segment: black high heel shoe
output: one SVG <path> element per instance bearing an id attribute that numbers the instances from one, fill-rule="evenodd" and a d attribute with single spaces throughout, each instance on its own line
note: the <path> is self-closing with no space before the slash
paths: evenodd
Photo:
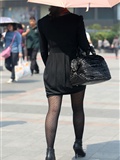
<path id="1" fill-rule="evenodd" d="M 46 155 L 46 159 L 44 160 L 56 160 L 54 150 L 55 149 L 49 148 L 48 147 Z"/>
<path id="2" fill-rule="evenodd" d="M 81 157 L 85 157 L 86 155 L 86 154 L 83 150 L 82 145 L 82 141 L 80 140 L 76 140 L 73 146 L 73 148 L 75 152 L 75 158 Z"/>

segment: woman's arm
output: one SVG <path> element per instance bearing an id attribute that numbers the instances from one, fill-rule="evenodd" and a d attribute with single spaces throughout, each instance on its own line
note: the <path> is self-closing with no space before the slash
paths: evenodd
<path id="1" fill-rule="evenodd" d="M 38 26 L 39 36 L 40 46 L 40 50 L 42 58 L 43 61 L 46 66 L 46 64 L 48 56 L 48 42 L 46 38 L 41 29 L 42 27 L 40 23 L 40 21 L 38 21 Z"/>

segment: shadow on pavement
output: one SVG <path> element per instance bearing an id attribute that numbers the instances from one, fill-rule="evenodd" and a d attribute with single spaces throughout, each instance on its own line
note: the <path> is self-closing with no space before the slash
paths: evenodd
<path id="1" fill-rule="evenodd" d="M 1 121 L 0 124 L 0 128 L 3 127 L 5 127 L 11 125 L 19 125 L 17 124 L 21 125 L 27 123 L 26 121 Z"/>
<path id="2" fill-rule="evenodd" d="M 82 158 L 82 157 L 76 159 L 79 160 L 103 160 L 107 159 L 108 160 L 108 159 L 113 160 L 119 160 L 120 156 L 119 151 L 120 141 L 118 140 L 119 141 L 115 140 L 117 141 L 111 141 L 100 143 L 93 144 L 89 145 L 87 145 L 87 147 L 85 151 L 86 153 L 86 157 Z M 74 156 L 71 160 L 76 160 Z"/>
<path id="3" fill-rule="evenodd" d="M 20 80 L 16 82 L 14 83 L 33 83 L 41 81 L 39 80 Z"/>
<path id="4" fill-rule="evenodd" d="M 19 91 L 15 91 L 8 90 L 4 91 L 0 91 L 0 93 L 4 94 L 13 93 L 20 93 L 27 92 L 25 90 Z"/>

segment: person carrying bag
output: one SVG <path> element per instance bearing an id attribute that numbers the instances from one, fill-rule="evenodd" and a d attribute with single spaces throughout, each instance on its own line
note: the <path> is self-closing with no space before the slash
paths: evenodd
<path id="1" fill-rule="evenodd" d="M 17 31 L 16 30 L 16 25 L 14 24 L 8 24 L 7 28 L 8 30 L 7 32 L 4 41 L 5 39 L 5 48 L 11 47 L 10 52 L 10 56 L 6 58 L 5 59 L 5 65 L 6 69 L 10 71 L 11 72 L 11 76 L 9 80 L 8 79 L 7 83 L 11 83 L 15 81 L 15 64 L 16 66 L 19 58 L 20 57 L 22 57 L 22 38 L 19 32 Z M 12 45 L 11 43 L 12 40 Z"/>
<path id="2" fill-rule="evenodd" d="M 4 50 L 1 52 L 1 56 L 4 58 L 6 58 L 10 57 L 11 49 L 12 49 L 12 45 L 15 39 L 16 35 L 16 33 L 15 33 L 11 43 L 10 46 L 9 46 Z"/>

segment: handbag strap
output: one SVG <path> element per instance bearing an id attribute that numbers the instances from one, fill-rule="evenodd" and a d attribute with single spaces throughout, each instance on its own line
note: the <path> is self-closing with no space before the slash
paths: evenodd
<path id="1" fill-rule="evenodd" d="M 16 36 L 16 32 L 15 31 L 13 38 L 12 37 L 12 42 L 11 42 L 10 46 L 11 48 L 14 41 Z"/>
<path id="2" fill-rule="evenodd" d="M 80 48 L 78 48 L 77 53 L 78 58 L 79 57 L 83 56 L 87 56 L 91 54 L 90 53 L 93 55 L 96 55 L 96 52 L 93 46 L 90 46 L 90 47 L 86 52 L 84 51 Z"/>

